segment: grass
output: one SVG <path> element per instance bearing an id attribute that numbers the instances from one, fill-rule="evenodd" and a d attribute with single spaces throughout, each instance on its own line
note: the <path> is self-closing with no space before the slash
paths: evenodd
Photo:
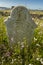
<path id="1" fill-rule="evenodd" d="M 20 43 L 19 41 L 16 45 L 15 43 L 13 47 L 11 47 L 9 46 L 8 39 L 6 33 L 6 28 L 4 23 L 4 19 L 7 18 L 5 16 L 1 16 L 0 19 L 0 65 L 43 65 L 43 28 L 42 23 L 43 25 L 43 20 L 42 19 L 34 18 L 34 20 L 36 23 L 36 25 L 38 21 L 38 26 L 34 33 L 34 40 L 33 40 L 31 45 L 29 47 L 26 41 L 26 39 L 24 39 L 24 41 Z"/>
<path id="2" fill-rule="evenodd" d="M 39 10 L 34 10 L 32 11 L 31 9 L 30 13 L 33 14 L 43 15 L 43 11 Z"/>

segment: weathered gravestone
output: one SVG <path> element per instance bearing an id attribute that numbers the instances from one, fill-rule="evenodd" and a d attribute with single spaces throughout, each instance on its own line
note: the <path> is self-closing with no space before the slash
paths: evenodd
<path id="1" fill-rule="evenodd" d="M 16 43 L 20 41 L 21 43 L 23 40 L 23 38 L 26 38 L 27 42 L 30 44 L 33 38 L 34 30 L 36 28 L 36 24 L 35 24 L 33 20 L 32 22 L 32 19 L 29 13 L 29 10 L 26 8 L 22 6 L 20 6 L 13 8 L 13 9 L 11 13 L 10 18 L 6 19 L 8 20 L 6 21 L 5 22 L 7 29 L 7 31 L 10 43 Z"/>

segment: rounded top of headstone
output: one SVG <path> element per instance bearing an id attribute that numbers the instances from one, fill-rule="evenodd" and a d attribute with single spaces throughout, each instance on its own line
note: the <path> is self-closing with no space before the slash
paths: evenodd
<path id="1" fill-rule="evenodd" d="M 15 20 L 23 20 L 28 19 L 25 17 L 27 17 L 29 13 L 27 8 L 23 6 L 16 6 L 18 7 L 14 7 L 11 13 L 11 18 L 15 18 Z"/>

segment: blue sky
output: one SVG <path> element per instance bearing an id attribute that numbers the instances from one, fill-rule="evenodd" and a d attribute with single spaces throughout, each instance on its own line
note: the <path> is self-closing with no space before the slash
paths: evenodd
<path id="1" fill-rule="evenodd" d="M 27 8 L 34 9 L 43 9 L 43 0 L 0 0 L 0 7 L 9 7 L 13 6 L 22 5 L 26 6 Z"/>

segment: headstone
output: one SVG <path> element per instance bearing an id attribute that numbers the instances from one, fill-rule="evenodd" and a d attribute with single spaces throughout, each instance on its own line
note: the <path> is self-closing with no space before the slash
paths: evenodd
<path id="1" fill-rule="evenodd" d="M 10 43 L 12 43 L 23 42 L 24 37 L 25 38 L 29 44 L 30 44 L 33 38 L 34 33 L 34 29 L 37 27 L 35 23 L 32 19 L 31 15 L 29 14 L 29 10 L 23 6 L 17 6 L 19 7 L 14 7 L 9 18 L 8 17 L 7 21 L 5 21 L 6 26 L 7 30 L 7 32 L 9 39 Z"/>

